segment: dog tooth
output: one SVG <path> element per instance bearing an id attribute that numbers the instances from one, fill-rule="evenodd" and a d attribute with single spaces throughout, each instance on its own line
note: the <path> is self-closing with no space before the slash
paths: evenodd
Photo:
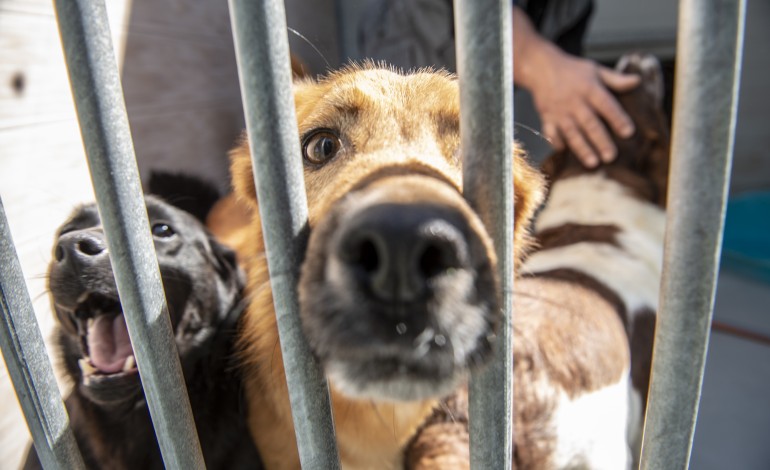
<path id="1" fill-rule="evenodd" d="M 426 355 L 429 351 L 431 347 L 431 343 L 435 337 L 435 333 L 432 328 L 428 327 L 414 340 L 415 349 L 414 353 L 415 357 L 420 358 Z"/>
<path id="2" fill-rule="evenodd" d="M 95 319 L 93 317 L 89 317 L 87 320 L 87 326 L 88 330 L 91 330 L 95 323 Z"/>
<path id="3" fill-rule="evenodd" d="M 79 296 L 77 300 L 77 304 L 80 304 L 86 301 L 90 294 L 89 292 L 84 292 Z"/>
<path id="4" fill-rule="evenodd" d="M 435 333 L 432 327 L 426 327 L 414 341 L 414 344 L 419 347 L 430 342 L 434 339 Z"/>
<path id="5" fill-rule="evenodd" d="M 419 345 L 415 350 L 414 354 L 415 358 L 419 358 L 418 359 L 423 357 L 429 352 L 430 348 L 430 343 L 428 342 L 424 342 Z"/>
<path id="6" fill-rule="evenodd" d="M 123 372 L 127 372 L 133 369 L 136 365 L 135 358 L 133 355 L 129 355 L 126 359 L 123 368 Z"/>
<path id="7" fill-rule="evenodd" d="M 78 362 L 81 369 L 85 376 L 89 376 L 96 372 L 96 368 L 92 366 L 87 358 L 81 358 Z"/>

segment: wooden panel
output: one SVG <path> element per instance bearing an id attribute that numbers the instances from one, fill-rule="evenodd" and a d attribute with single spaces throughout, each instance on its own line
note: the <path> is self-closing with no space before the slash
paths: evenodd
<path id="1" fill-rule="evenodd" d="M 50 336 L 54 322 L 45 285 L 45 276 L 52 249 L 55 231 L 78 203 L 94 200 L 77 123 L 74 118 L 56 123 L 21 126 L 17 128 L 0 130 L 0 191 L 13 237 L 40 327 L 50 351 Z M 3 363 L 0 371 L 0 429 L 0 468 L 16 468 L 30 437 Z M 59 372 L 56 356 L 52 356 L 55 368 Z M 67 388 L 60 379 L 60 387 L 63 391 Z"/>
<path id="2" fill-rule="evenodd" d="M 223 191 L 229 188 L 227 153 L 244 125 L 231 30 L 226 2 L 155 1 L 143 0 L 134 2 L 128 29 L 123 74 L 124 92 L 141 173 L 146 182 L 150 169 L 160 169 L 181 171 L 208 179 Z"/>
<path id="3" fill-rule="evenodd" d="M 226 154 L 243 126 L 237 75 L 226 3 L 183 0 L 107 0 L 107 6 L 118 58 L 123 57 L 123 84 L 140 170 L 145 178 L 150 169 L 160 168 L 203 176 L 218 184 L 222 190 L 228 187 Z M 45 275 L 56 228 L 77 204 L 94 200 L 69 86 L 51 0 L 0 0 L 0 191 L 39 322 L 47 339 L 54 324 L 45 287 Z M 0 369 L 0 468 L 16 468 L 25 452 L 29 435 L 3 365 Z"/>
<path id="4" fill-rule="evenodd" d="M 60 121 L 74 117 L 73 106 L 52 0 L 9 1 L 0 2 L 0 130 L 42 122 Z M 113 41 L 116 46 L 116 56 L 120 59 L 125 39 L 123 28 L 126 1 L 108 1 L 108 11 L 113 32 Z"/>

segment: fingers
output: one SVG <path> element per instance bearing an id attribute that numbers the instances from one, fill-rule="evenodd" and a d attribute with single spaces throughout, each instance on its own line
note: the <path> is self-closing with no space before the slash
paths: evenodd
<path id="1" fill-rule="evenodd" d="M 616 158 L 617 150 L 614 141 L 613 133 L 622 138 L 631 137 L 635 131 L 634 123 L 623 109 L 610 90 L 622 92 L 635 88 L 640 82 L 640 76 L 623 74 L 588 61 L 574 60 L 565 62 L 561 68 L 567 68 L 572 79 L 565 82 L 562 77 L 556 81 L 562 86 L 546 86 L 554 80 L 532 90 L 536 106 L 541 115 L 543 132 L 556 150 L 561 150 L 568 146 L 586 167 L 595 167 L 601 162 L 610 162 Z"/>
<path id="2" fill-rule="evenodd" d="M 586 167 L 593 168 L 599 164 L 599 159 L 574 120 L 568 119 L 560 123 L 559 129 L 568 146 Z"/>
<path id="3" fill-rule="evenodd" d="M 588 141 L 593 149 L 595 149 L 602 161 L 606 163 L 611 162 L 615 158 L 617 151 L 616 147 L 612 139 L 605 126 L 591 108 L 583 107 L 576 111 L 576 118 L 579 129 L 583 135 Z M 594 152 L 594 160 L 597 158 Z"/>
<path id="4" fill-rule="evenodd" d="M 571 115 L 561 116 L 557 125 L 548 120 L 543 123 L 542 129 L 556 151 L 564 149 L 565 143 L 586 167 L 593 168 L 602 161 L 608 163 L 615 159 L 617 150 L 609 133 L 604 125 L 591 108 L 586 105 L 573 110 Z"/>
<path id="5" fill-rule="evenodd" d="M 565 146 L 558 129 L 557 126 L 549 122 L 543 122 L 542 126 L 542 130 L 546 138 L 554 149 L 558 151 L 564 150 Z"/>
<path id="6" fill-rule="evenodd" d="M 622 108 L 618 102 L 608 90 L 600 85 L 597 85 L 587 97 L 590 104 L 597 114 L 603 118 L 617 135 L 623 138 L 627 138 L 632 136 L 635 130 L 634 123 Z"/>
<path id="7" fill-rule="evenodd" d="M 604 84 L 611 89 L 618 92 L 622 92 L 629 91 L 639 85 L 641 78 L 639 75 L 633 74 L 626 74 L 604 67 L 599 67 L 598 72 L 599 72 L 599 76 Z"/>

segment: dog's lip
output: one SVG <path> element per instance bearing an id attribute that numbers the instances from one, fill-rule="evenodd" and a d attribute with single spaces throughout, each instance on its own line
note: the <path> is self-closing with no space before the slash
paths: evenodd
<path id="1" fill-rule="evenodd" d="M 90 357 L 86 356 L 79 359 L 78 363 L 83 375 L 83 383 L 86 385 L 92 385 L 95 383 L 102 383 L 137 375 L 138 371 L 135 359 L 133 355 L 129 355 L 126 359 L 121 371 L 113 373 L 105 373 L 94 366 Z"/>
<path id="2" fill-rule="evenodd" d="M 86 385 L 92 384 L 97 381 L 103 381 L 130 376 L 137 373 L 136 361 L 127 334 L 121 306 L 117 296 L 96 292 L 86 291 L 79 296 L 75 306 L 69 309 L 57 304 L 60 308 L 68 310 L 76 325 L 80 342 L 81 356 L 78 360 L 78 365 L 82 373 L 83 381 Z"/>
<path id="3" fill-rule="evenodd" d="M 413 370 L 423 370 L 436 364 L 436 359 L 440 357 L 451 358 L 451 363 L 462 363 L 462 358 L 453 357 L 455 352 L 445 334 L 436 332 L 428 326 L 418 336 L 407 342 L 399 341 L 388 341 L 381 343 L 355 346 L 348 349 L 346 353 L 334 355 L 328 358 L 333 361 L 362 364 L 383 365 L 393 365 L 396 370 L 402 372 Z M 397 335 L 404 335 L 407 331 L 406 323 L 401 322 L 396 325 Z"/>

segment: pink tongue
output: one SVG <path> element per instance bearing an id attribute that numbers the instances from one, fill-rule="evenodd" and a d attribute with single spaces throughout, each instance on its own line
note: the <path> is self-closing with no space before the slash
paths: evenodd
<path id="1" fill-rule="evenodd" d="M 101 315 L 97 317 L 88 332 L 88 346 L 92 364 L 101 372 L 110 374 L 122 371 L 127 357 L 133 354 L 124 317 L 121 313 L 113 316 L 109 315 Z"/>

